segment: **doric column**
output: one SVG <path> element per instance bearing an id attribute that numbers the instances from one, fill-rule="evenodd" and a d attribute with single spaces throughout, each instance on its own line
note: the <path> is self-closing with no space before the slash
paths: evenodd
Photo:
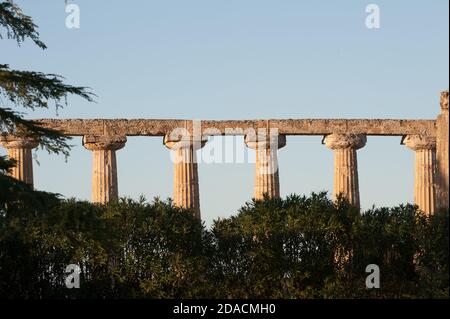
<path id="1" fill-rule="evenodd" d="M 279 168 L 278 163 L 278 150 L 286 145 L 286 136 L 282 135 L 273 135 L 269 138 L 259 136 L 255 134 L 256 135 L 245 135 L 245 144 L 250 148 L 256 150 L 256 158 L 254 182 L 254 193 L 253 195 L 256 200 L 264 199 L 264 195 L 268 196 L 268 198 L 280 198 Z"/>
<path id="2" fill-rule="evenodd" d="M 436 165 L 436 141 L 434 137 L 415 135 L 408 135 L 402 140 L 402 144 L 415 151 L 415 164 L 414 187 L 414 202 L 419 208 L 419 209 L 428 214 L 433 214 L 436 210 L 436 183 L 435 179 Z"/>
<path id="3" fill-rule="evenodd" d="M 92 186 L 92 202 L 104 204 L 109 202 L 118 200 L 118 183 L 117 172 L 116 151 L 124 147 L 126 142 L 126 136 L 89 136 L 87 135 L 83 137 L 83 146 L 87 149 L 93 152 Z"/>
<path id="4" fill-rule="evenodd" d="M 201 219 L 199 187 L 198 168 L 196 153 L 196 151 L 206 144 L 207 139 L 203 139 L 200 141 L 194 141 L 188 137 L 186 138 L 173 138 L 167 134 L 164 138 L 164 145 L 173 152 L 172 160 L 174 164 L 173 187 L 173 197 L 174 205 L 183 208 L 191 210 L 196 218 Z"/>
<path id="5" fill-rule="evenodd" d="M 334 151 L 334 181 L 333 196 L 335 200 L 340 195 L 347 199 L 351 205 L 360 208 L 359 182 L 358 177 L 357 150 L 365 146 L 367 140 L 365 135 L 361 134 L 332 134 L 325 136 L 323 142 L 326 146 Z"/>
<path id="6" fill-rule="evenodd" d="M 24 137 L 7 136 L 2 138 L 1 143 L 8 151 L 8 157 L 17 161 L 16 165 L 11 171 L 10 176 L 18 180 L 26 183 L 33 186 L 33 170 L 32 149 L 37 147 L 40 144 L 35 139 Z"/>
<path id="7" fill-rule="evenodd" d="M 441 108 L 441 113 L 437 119 L 437 138 L 436 142 L 437 170 L 437 181 L 438 185 L 437 190 L 438 200 L 437 205 L 439 209 L 449 209 L 449 108 L 448 110 L 449 102 L 449 91 L 441 92 L 440 102 Z"/>

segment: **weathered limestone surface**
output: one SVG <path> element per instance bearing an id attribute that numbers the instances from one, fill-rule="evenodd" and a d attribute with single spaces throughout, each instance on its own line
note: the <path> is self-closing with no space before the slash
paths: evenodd
<path id="1" fill-rule="evenodd" d="M 365 146 L 367 140 L 365 135 L 359 134 L 332 134 L 325 136 L 323 142 L 326 146 L 334 151 L 334 178 L 333 195 L 335 199 L 340 195 L 347 199 L 350 203 L 356 207 L 360 207 L 359 181 L 358 178 L 357 150 Z"/>
<path id="2" fill-rule="evenodd" d="M 438 208 L 449 210 L 449 108 L 448 110 L 449 102 L 449 91 L 441 92 L 440 104 L 441 106 L 441 113 L 437 119 L 437 159 L 438 185 L 437 189 L 438 201 Z"/>
<path id="3" fill-rule="evenodd" d="M 226 120 L 220 121 L 206 120 L 198 121 L 202 135 L 247 135 L 251 129 L 255 130 L 268 127 L 278 128 L 279 134 L 286 135 L 326 135 L 334 133 L 344 134 L 349 133 L 371 135 L 385 135 L 402 136 L 412 134 L 419 134 L 432 136 L 436 134 L 436 120 L 404 120 L 382 119 L 274 119 L 272 120 Z M 185 127 L 192 133 L 194 129 L 191 120 L 148 119 L 94 119 L 90 120 L 76 119 L 59 120 L 51 119 L 34 120 L 43 127 L 58 130 L 67 135 L 76 136 L 89 135 L 105 135 L 152 136 L 165 136 L 176 128 Z"/>
<path id="4" fill-rule="evenodd" d="M 435 178 L 436 174 L 436 139 L 432 137 L 416 135 L 408 135 L 403 139 L 402 143 L 415 152 L 414 198 L 414 202 L 419 208 L 419 209 L 428 214 L 432 214 L 436 212 L 436 182 Z"/>
<path id="5" fill-rule="evenodd" d="M 83 146 L 87 149 L 93 152 L 92 185 L 92 202 L 102 204 L 118 200 L 118 185 L 117 170 L 116 151 L 124 147 L 126 142 L 126 136 L 99 136 L 87 135 L 83 137 Z"/>
<path id="6" fill-rule="evenodd" d="M 16 179 L 26 183 L 33 186 L 33 168 L 32 149 L 37 147 L 40 144 L 35 139 L 24 137 L 19 137 L 9 136 L 7 137 L 2 137 L 1 142 L 2 146 L 6 148 L 8 152 L 8 157 L 17 161 L 16 166 L 12 170 L 10 175 Z"/>
<path id="7" fill-rule="evenodd" d="M 324 135 L 324 144 L 334 150 L 335 173 L 333 195 L 343 194 L 353 205 L 360 206 L 356 150 L 364 146 L 368 135 L 385 136 L 409 136 L 404 141 L 414 149 L 413 141 L 427 139 L 436 139 L 436 151 L 425 147 L 416 150 L 416 182 L 422 186 L 415 188 L 417 201 L 423 210 L 432 213 L 438 208 L 448 208 L 449 188 L 448 146 L 449 142 L 448 91 L 441 93 L 441 113 L 436 120 L 368 119 L 280 119 L 258 120 L 207 120 L 197 121 L 182 119 L 44 119 L 34 120 L 35 124 L 58 131 L 67 136 L 83 136 L 83 145 L 93 152 L 93 181 L 92 200 L 101 204 L 118 199 L 116 151 L 124 147 L 127 136 L 164 136 L 164 144 L 169 148 L 174 150 L 174 201 L 176 205 L 194 210 L 195 214 L 200 218 L 198 171 L 195 151 L 203 146 L 207 136 L 223 135 L 244 136 L 247 146 L 257 150 L 254 196 L 259 200 L 265 193 L 270 197 L 280 197 L 280 191 L 277 150 L 285 145 L 287 135 Z M 9 156 L 18 160 L 18 165 L 12 172 L 13 176 L 28 183 L 33 184 L 33 172 L 31 156 L 31 149 L 38 144 L 33 141 L 19 141 L 2 131 L 1 142 L 8 150 Z M 277 147 L 269 147 L 272 140 L 267 141 L 255 140 L 252 136 L 268 129 L 277 129 Z M 436 162 L 436 173 L 430 176 L 430 168 Z M 185 133 L 179 136 L 172 134 L 181 128 Z M 436 184 L 432 195 L 430 186 Z"/>
<path id="8" fill-rule="evenodd" d="M 174 205 L 180 207 L 192 210 L 196 218 L 201 219 L 199 187 L 198 168 L 196 155 L 196 151 L 205 145 L 207 139 L 193 140 L 189 137 L 185 138 L 166 135 L 164 138 L 164 145 L 171 150 L 174 150 L 172 160 L 174 164 L 173 187 L 173 197 Z"/>
<path id="9" fill-rule="evenodd" d="M 286 145 L 286 136 L 283 135 L 267 136 L 267 138 L 256 135 L 245 135 L 245 144 L 250 148 L 256 150 L 255 176 L 254 177 L 254 198 L 258 200 L 264 199 L 264 195 L 268 196 L 268 198 L 280 198 L 279 168 L 277 151 Z"/>

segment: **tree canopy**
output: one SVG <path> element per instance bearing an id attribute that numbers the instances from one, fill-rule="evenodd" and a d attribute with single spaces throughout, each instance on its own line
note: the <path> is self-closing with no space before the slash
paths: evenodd
<path id="1" fill-rule="evenodd" d="M 151 203 L 126 199 L 110 205 L 98 205 L 73 200 L 65 201 L 38 201 L 32 204 L 10 207 L 7 214 L 0 215 L 0 297 L 7 298 L 345 298 L 448 298 L 449 277 L 448 272 L 448 212 L 441 212 L 432 216 L 426 216 L 410 205 L 387 208 L 372 209 L 362 214 L 344 202 L 335 204 L 324 194 L 314 194 L 308 197 L 295 195 L 282 199 L 249 202 L 233 217 L 217 220 L 209 230 L 188 211 L 174 207 L 171 202 L 155 201 Z M 65 285 L 65 269 L 70 263 L 81 267 L 80 289 L 68 289 Z M 381 274 L 381 289 L 367 289 L 365 283 L 367 275 L 365 271 L 368 264 L 378 264 Z"/>

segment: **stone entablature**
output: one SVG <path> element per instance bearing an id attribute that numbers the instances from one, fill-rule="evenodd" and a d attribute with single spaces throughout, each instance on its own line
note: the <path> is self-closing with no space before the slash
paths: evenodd
<path id="1" fill-rule="evenodd" d="M 164 136 L 179 128 L 183 128 L 192 133 L 198 125 L 202 135 L 247 135 L 249 130 L 265 129 L 269 126 L 278 129 L 278 133 L 282 135 L 311 135 L 348 134 L 359 134 L 381 136 L 400 136 L 416 134 L 436 136 L 436 120 L 407 120 L 385 119 L 290 119 L 252 120 L 223 120 L 219 121 L 209 120 L 196 121 L 192 120 L 148 119 L 42 119 L 34 121 L 42 127 L 60 131 L 66 135 L 73 136 L 96 135 L 155 136 Z"/>

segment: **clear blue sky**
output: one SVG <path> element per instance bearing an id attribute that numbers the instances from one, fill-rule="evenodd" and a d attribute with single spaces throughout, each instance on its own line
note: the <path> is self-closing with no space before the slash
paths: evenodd
<path id="1" fill-rule="evenodd" d="M 50 49 L 43 51 L 26 42 L 20 49 L 11 41 L 1 40 L 0 61 L 14 68 L 62 74 L 72 84 L 92 87 L 98 97 L 98 104 L 89 104 L 77 98 L 69 98 L 69 107 L 59 111 L 59 118 L 185 118 L 208 119 L 325 118 L 434 118 L 439 114 L 439 92 L 448 88 L 449 68 L 448 0 L 420 1 L 362 1 L 236 0 L 106 1 L 73 0 L 81 8 L 81 29 L 66 29 L 64 0 L 17 1 L 40 27 L 41 36 Z M 413 181 L 413 152 L 400 145 L 400 138 L 369 137 L 366 147 L 359 152 L 360 186 L 363 207 L 390 205 L 412 201 Z M 159 196 L 164 199 L 172 194 L 172 168 L 168 151 L 162 144 L 162 138 L 133 137 L 118 154 L 119 190 L 121 194 L 135 198 L 142 194 L 149 198 Z M 308 194 L 313 191 L 332 190 L 332 151 L 321 145 L 321 137 L 288 137 L 287 146 L 279 152 L 282 196 L 292 193 Z M 253 164 L 201 164 L 199 168 L 202 212 L 206 222 L 233 214 L 252 194 Z M 38 152 L 39 166 L 35 164 L 35 183 L 38 188 L 84 199 L 90 198 L 91 178 L 91 154 L 81 146 L 80 138 L 72 140 L 75 146 L 67 163 L 63 157 L 49 156 L 44 152 Z M 365 6 L 370 3 L 378 4 L 381 10 L 381 29 L 371 30 L 365 27 Z M 28 117 L 56 117 L 55 110 L 35 112 Z"/>

